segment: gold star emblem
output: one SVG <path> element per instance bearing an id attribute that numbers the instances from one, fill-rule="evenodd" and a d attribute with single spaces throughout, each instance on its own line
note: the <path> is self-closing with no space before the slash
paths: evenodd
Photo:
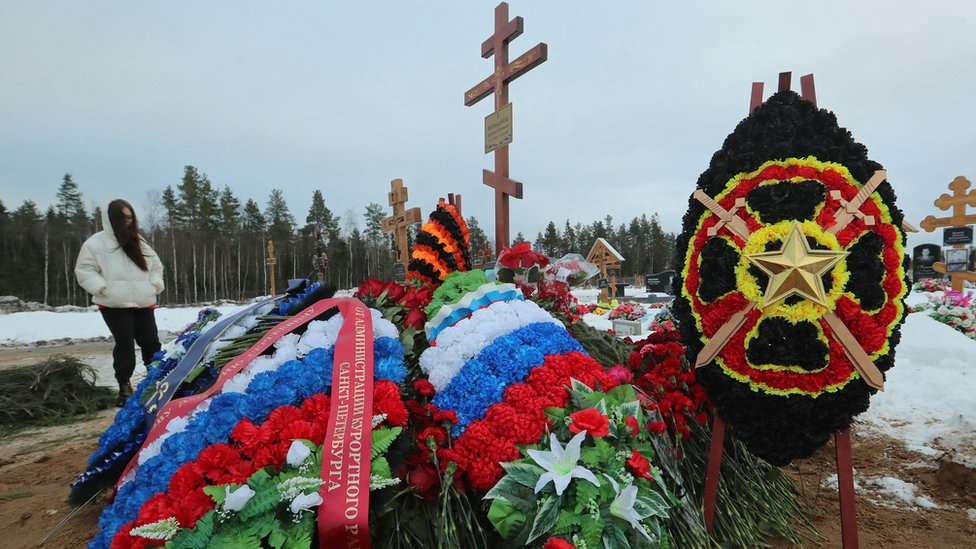
<path id="1" fill-rule="evenodd" d="M 849 254 L 845 251 L 821 250 L 811 249 L 799 223 L 795 220 L 780 250 L 745 255 L 750 262 L 770 276 L 761 307 L 765 308 L 793 295 L 797 295 L 827 308 L 826 292 L 821 277 Z"/>

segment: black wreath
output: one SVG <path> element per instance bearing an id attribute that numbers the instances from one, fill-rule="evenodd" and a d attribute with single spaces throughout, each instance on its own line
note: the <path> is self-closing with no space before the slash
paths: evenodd
<path id="1" fill-rule="evenodd" d="M 830 435 L 846 428 L 854 417 L 867 409 L 874 390 L 858 378 L 836 392 L 819 394 L 816 398 L 803 395 L 780 395 L 758 392 L 726 374 L 715 362 L 696 370 L 696 376 L 723 420 L 733 428 L 731 432 L 745 443 L 754 454 L 775 465 L 785 465 L 794 459 L 807 457 L 824 444 Z M 700 177 L 696 186 L 714 198 L 736 174 L 752 172 L 768 161 L 812 156 L 822 162 L 832 162 L 846 167 L 857 181 L 864 183 L 882 166 L 868 158 L 866 147 L 854 141 L 849 131 L 838 126 L 835 116 L 786 90 L 774 95 L 737 126 L 714 155 L 707 170 Z M 807 329 L 776 321 L 762 324 L 758 338 L 748 347 L 750 364 L 779 359 L 809 370 L 821 369 L 826 347 Z M 818 180 L 755 188 L 747 198 L 750 209 L 761 213 L 763 223 L 811 219 L 826 189 Z M 882 240 L 867 234 L 848 248 L 849 276 L 846 288 L 857 296 L 864 310 L 879 307 L 886 297 L 880 285 L 886 269 L 880 258 Z M 737 288 L 733 268 L 740 255 L 725 239 L 712 237 L 701 251 L 699 297 L 713 300 Z M 673 288 L 681 288 L 686 253 L 706 207 L 692 197 L 683 222 L 683 230 L 676 243 L 677 276 Z M 689 300 L 678 293 L 673 309 L 692 364 L 703 346 Z M 891 224 L 900 228 L 904 215 L 895 205 L 895 193 L 886 181 L 876 191 L 891 213 Z M 883 373 L 894 365 L 894 349 L 900 337 L 901 316 L 889 334 L 890 352 L 877 358 L 874 363 Z M 764 274 L 753 271 L 754 276 L 765 281 Z M 903 256 L 903 266 L 907 272 L 908 257 Z M 831 281 L 823 277 L 828 289 Z"/>

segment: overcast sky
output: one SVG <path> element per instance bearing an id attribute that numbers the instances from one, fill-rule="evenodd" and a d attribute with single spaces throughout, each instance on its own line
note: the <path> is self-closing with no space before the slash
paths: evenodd
<path id="1" fill-rule="evenodd" d="M 492 155 L 483 154 L 483 118 L 493 110 L 491 97 L 472 107 L 463 107 L 463 93 L 491 73 L 492 61 L 480 58 L 480 44 L 492 33 L 494 1 L 336 2 L 193 2 L 7 1 L 0 5 L 0 198 L 10 211 L 29 198 L 47 208 L 64 173 L 72 172 L 88 204 L 125 196 L 141 211 L 147 208 L 147 192 L 178 184 L 185 164 L 193 164 L 219 188 L 229 185 L 240 199 L 254 198 L 263 207 L 272 188 L 281 188 L 297 221 L 304 222 L 313 190 L 320 189 L 334 214 L 359 220 L 367 202 L 385 203 L 391 178 L 404 178 L 413 205 L 430 212 L 438 196 L 461 192 L 465 216 L 475 215 L 489 234 L 493 234 L 493 193 L 481 180 L 482 169 L 493 169 Z M 509 15 L 525 17 L 525 33 L 510 45 L 511 60 L 541 41 L 548 44 L 549 60 L 510 86 L 516 132 L 511 150 L 511 177 L 524 183 L 524 200 L 512 200 L 512 235 L 521 230 L 531 240 L 548 220 L 590 222 L 611 213 L 618 224 L 641 214 L 659 213 L 666 230 L 676 232 L 699 173 L 747 111 L 752 81 L 766 82 L 766 97 L 775 90 L 778 72 L 792 70 L 795 91 L 801 75 L 814 72 L 819 106 L 830 109 L 887 171 L 908 220 L 916 224 L 928 214 L 946 215 L 931 205 L 956 175 L 976 176 L 976 1 L 660 1 L 606 2 L 513 0 Z M 938 232 L 910 238 L 910 244 L 942 240 Z"/>

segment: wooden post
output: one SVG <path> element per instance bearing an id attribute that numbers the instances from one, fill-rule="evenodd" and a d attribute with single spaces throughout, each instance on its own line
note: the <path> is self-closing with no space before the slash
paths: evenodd
<path id="1" fill-rule="evenodd" d="M 713 531 L 714 518 L 720 475 L 720 466 L 724 451 L 724 442 L 726 425 L 715 410 L 711 433 L 711 444 L 707 469 L 703 502 L 706 531 L 711 535 Z"/>
<path id="2" fill-rule="evenodd" d="M 814 75 L 811 73 L 801 77 L 800 82 L 802 99 L 809 101 L 815 106 L 817 105 L 814 81 Z M 753 111 L 765 101 L 762 99 L 764 84 L 761 82 L 753 82 L 751 91 L 749 112 Z M 779 74 L 778 85 L 778 91 L 791 90 L 792 72 L 783 72 Z"/>
<path id="3" fill-rule="evenodd" d="M 277 260 L 276 260 L 273 241 L 269 239 L 267 246 L 267 256 L 266 263 L 269 267 L 270 273 L 270 291 L 271 295 L 276 295 L 276 288 L 275 275 Z"/>
<path id="4" fill-rule="evenodd" d="M 398 178 L 391 181 L 391 190 L 388 194 L 389 205 L 393 207 L 393 216 L 381 220 L 381 228 L 384 233 L 394 232 L 394 237 L 397 254 L 395 264 L 402 266 L 402 274 L 405 275 L 410 255 L 407 234 L 408 226 L 421 223 L 421 213 L 418 207 L 405 210 L 405 204 L 408 199 L 408 190 L 403 184 L 403 180 Z M 394 276 L 399 279 L 401 273 L 397 272 Z"/>
<path id="5" fill-rule="evenodd" d="M 842 531 L 842 543 L 844 549 L 857 549 L 859 545 L 854 486 L 850 429 L 847 428 L 835 435 L 835 448 Z"/>
<path id="6" fill-rule="evenodd" d="M 943 194 L 933 203 L 941 210 L 945 211 L 952 210 L 952 215 L 942 218 L 937 218 L 931 215 L 927 216 L 919 225 L 927 232 L 931 232 L 940 227 L 947 228 L 954 228 L 967 226 L 976 223 L 976 214 L 966 214 L 967 206 L 976 207 L 976 190 L 966 191 L 971 185 L 970 181 L 962 176 L 958 176 L 949 184 L 948 188 L 953 191 L 953 195 Z M 976 281 L 976 273 L 967 270 L 961 271 L 947 272 L 946 262 L 939 262 L 932 265 L 935 271 L 949 275 L 953 291 L 959 292 L 963 290 L 965 280 Z M 953 244 L 954 249 L 966 248 L 966 244 Z"/>
<path id="7" fill-rule="evenodd" d="M 547 60 L 547 44 L 540 43 L 512 62 L 508 62 L 508 43 L 523 33 L 524 22 L 522 16 L 509 20 L 507 2 L 501 2 L 495 9 L 494 17 L 495 31 L 481 46 L 481 54 L 484 59 L 494 56 L 494 72 L 464 94 L 464 106 L 471 106 L 494 92 L 495 100 L 495 112 L 509 104 L 508 89 L 510 82 Z M 495 172 L 483 170 L 483 183 L 495 189 L 495 249 L 500 250 L 509 246 L 509 196 L 522 199 L 522 184 L 509 178 L 509 153 L 508 144 L 494 150 Z"/>

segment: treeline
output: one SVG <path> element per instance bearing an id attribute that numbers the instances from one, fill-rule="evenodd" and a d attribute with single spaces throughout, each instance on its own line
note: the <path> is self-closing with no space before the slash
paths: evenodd
<path id="1" fill-rule="evenodd" d="M 164 263 L 166 290 L 159 298 L 162 304 L 187 304 L 221 300 L 243 300 L 269 293 L 272 272 L 280 293 L 289 279 L 313 275 L 313 256 L 324 252 L 329 260 L 324 280 L 341 288 L 356 287 L 367 277 L 392 280 L 395 253 L 391 236 L 382 232 L 381 220 L 391 215 L 385 206 L 370 202 L 362 214 L 362 230 L 356 218 L 344 222 L 328 208 L 321 190 L 313 191 L 311 206 L 301 224 L 291 212 L 280 189 L 272 190 L 263 205 L 251 198 L 239 198 L 227 184 L 219 189 L 194 166 L 186 166 L 178 185 L 148 192 L 144 201 L 126 196 L 136 211 L 141 230 Z M 0 293 L 52 305 L 88 305 L 89 297 L 74 281 L 74 264 L 83 241 L 104 227 L 100 206 L 88 211 L 78 185 L 68 172 L 59 185 L 53 205 L 43 211 L 30 199 L 11 212 L 0 199 Z M 662 231 L 656 215 L 649 219 L 644 215 L 614 229 L 611 216 L 588 225 L 566 223 L 561 232 L 551 221 L 532 246 L 554 258 L 572 251 L 586 255 L 596 238 L 603 237 L 625 257 L 623 275 L 661 271 L 670 266 L 675 236 Z M 474 217 L 466 217 L 472 236 L 471 254 L 476 263 L 492 252 L 485 232 Z M 275 265 L 268 265 L 268 241 L 274 242 Z M 315 226 L 320 228 L 320 239 L 315 239 Z M 520 232 L 515 241 L 526 240 Z"/>
<path id="2" fill-rule="evenodd" d="M 567 219 L 560 230 L 553 221 L 549 222 L 543 232 L 538 233 L 533 243 L 533 249 L 556 259 L 568 253 L 579 253 L 585 257 L 591 249 L 597 238 L 604 238 L 625 260 L 621 265 L 621 276 L 645 275 L 672 269 L 676 235 L 662 230 L 659 217 L 655 212 L 649 219 L 645 213 L 615 227 L 611 214 L 586 226 L 579 222 L 572 224 Z M 515 240 L 524 241 L 524 237 L 520 233 Z"/>

